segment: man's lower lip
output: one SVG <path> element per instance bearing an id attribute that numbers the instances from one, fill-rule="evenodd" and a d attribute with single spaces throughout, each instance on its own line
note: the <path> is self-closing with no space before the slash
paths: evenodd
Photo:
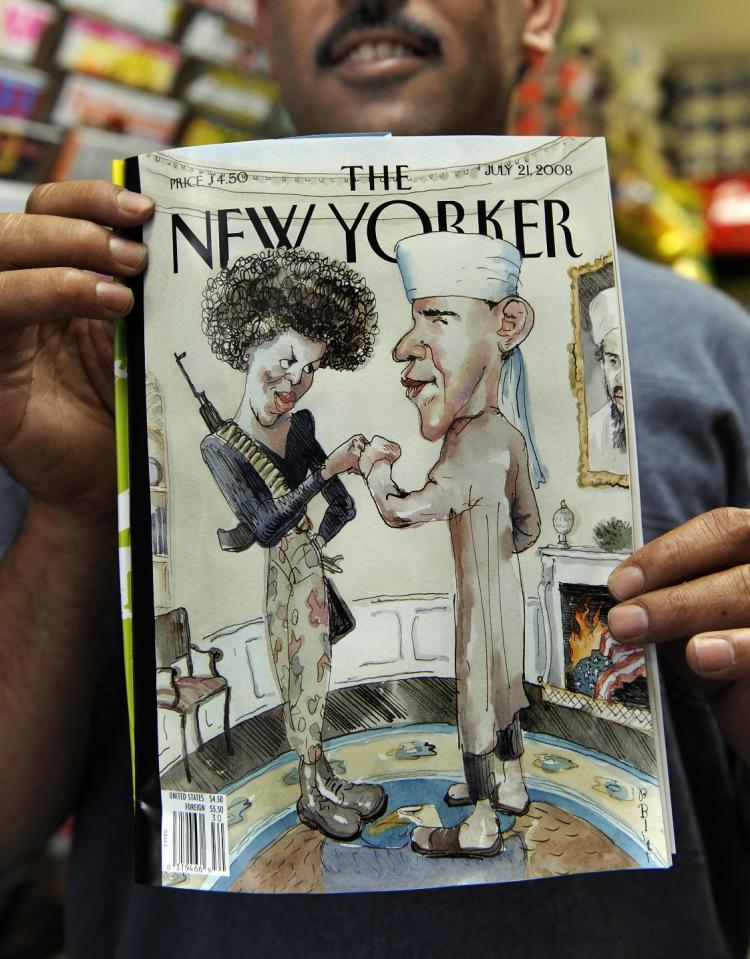
<path id="1" fill-rule="evenodd" d="M 416 386 L 406 386 L 406 394 L 407 398 L 411 400 L 416 399 L 420 395 L 424 388 L 428 385 L 430 381 L 426 381 Z"/>
<path id="2" fill-rule="evenodd" d="M 435 63 L 435 58 L 431 57 L 407 56 L 399 56 L 380 60 L 364 61 L 344 61 L 326 68 L 340 80 L 357 85 L 374 85 L 380 83 L 395 82 L 406 79 L 414 75 L 431 63 Z"/>

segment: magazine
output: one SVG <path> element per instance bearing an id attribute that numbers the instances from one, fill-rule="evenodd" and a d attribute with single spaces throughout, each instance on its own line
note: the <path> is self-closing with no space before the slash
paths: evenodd
<path id="1" fill-rule="evenodd" d="M 138 879 L 176 888 L 248 892 L 353 892 L 511 881 L 602 870 L 669 867 L 673 846 L 656 662 L 651 649 L 617 645 L 607 627 L 609 574 L 640 542 L 635 439 L 605 147 L 602 139 L 362 136 L 295 139 L 159 151 L 120 163 L 115 179 L 155 199 L 154 219 L 131 235 L 149 246 L 149 268 L 133 284 L 136 308 L 118 332 L 116 378 L 123 618 L 133 736 Z"/>

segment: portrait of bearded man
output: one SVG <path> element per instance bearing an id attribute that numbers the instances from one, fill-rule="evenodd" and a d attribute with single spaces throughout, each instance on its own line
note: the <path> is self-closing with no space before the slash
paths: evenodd
<path id="1" fill-rule="evenodd" d="M 614 288 L 608 288 L 596 294 L 589 303 L 589 317 L 592 337 L 595 347 L 594 356 L 601 374 L 606 396 L 604 404 L 588 416 L 589 467 L 593 471 L 604 471 L 621 475 L 629 472 L 625 425 L 625 387 L 623 365 L 623 352 L 618 295 Z"/>

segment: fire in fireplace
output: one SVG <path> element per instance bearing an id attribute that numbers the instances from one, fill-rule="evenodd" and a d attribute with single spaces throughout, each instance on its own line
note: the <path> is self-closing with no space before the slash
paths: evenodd
<path id="1" fill-rule="evenodd" d="M 648 694 L 645 673 L 645 660 L 642 647 L 625 647 L 615 642 L 607 627 L 607 615 L 614 603 L 606 587 L 583 584 L 560 584 L 560 590 L 566 688 L 571 692 L 580 694 L 602 701 L 634 708 L 648 708 Z"/>

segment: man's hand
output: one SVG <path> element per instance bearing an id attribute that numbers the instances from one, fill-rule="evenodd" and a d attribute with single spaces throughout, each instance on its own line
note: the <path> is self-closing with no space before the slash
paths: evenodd
<path id="1" fill-rule="evenodd" d="M 384 460 L 392 464 L 398 460 L 401 455 L 401 448 L 397 443 L 380 436 L 374 436 L 361 455 L 359 463 L 359 470 L 364 478 L 366 479 L 376 462 Z"/>
<path id="2" fill-rule="evenodd" d="M 335 449 L 327 458 L 321 474 L 325 480 L 342 473 L 358 470 L 360 456 L 367 442 L 363 434 L 356 434 Z"/>
<path id="3" fill-rule="evenodd" d="M 70 182 L 39 187 L 30 195 L 26 215 L 0 215 L 0 460 L 31 495 L 21 531 L 0 566 L 0 776 L 17 784 L 0 801 L 0 817 L 5 825 L 0 842 L 0 867 L 23 860 L 70 811 L 80 787 L 91 707 L 91 693 L 104 607 L 110 603 L 115 574 L 115 461 L 113 427 L 113 321 L 132 308 L 131 291 L 108 280 L 107 276 L 131 277 L 145 268 L 146 248 L 116 236 L 109 228 L 134 227 L 149 218 L 154 206 L 145 198 L 104 182 Z M 32 812 L 22 797 L 40 797 Z"/>
<path id="4" fill-rule="evenodd" d="M 733 750 L 750 761 L 750 510 L 723 508 L 702 515 L 647 544 L 616 569 L 609 578 L 609 590 L 617 600 L 627 600 L 609 611 L 608 626 L 617 641 L 637 644 L 687 639 L 686 660 L 696 676 L 713 681 L 709 689 L 715 713 Z"/>
<path id="5" fill-rule="evenodd" d="M 142 271 L 146 263 L 146 247 L 117 236 L 107 227 L 124 228 L 142 224 L 151 214 L 154 206 L 147 198 L 105 182 L 83 181 L 38 186 L 29 197 L 26 214 L 0 215 L 0 460 L 33 497 L 51 506 L 93 518 L 113 512 L 115 502 L 113 420 L 113 321 L 129 312 L 133 296 L 127 288 L 109 281 L 109 277 L 131 277 Z"/>

